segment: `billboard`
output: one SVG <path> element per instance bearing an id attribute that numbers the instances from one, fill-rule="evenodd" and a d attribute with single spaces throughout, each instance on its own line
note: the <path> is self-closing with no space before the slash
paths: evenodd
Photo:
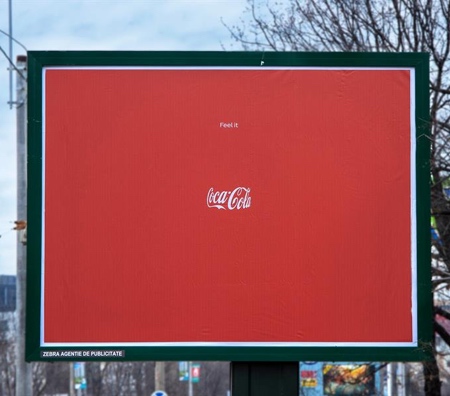
<path id="1" fill-rule="evenodd" d="M 246 53 L 30 52 L 29 57 L 29 161 L 28 314 L 27 359 L 94 359 L 101 358 L 167 360 L 334 360 L 342 353 L 360 360 L 419 359 L 430 336 L 429 283 L 429 213 L 427 156 L 428 72 L 425 54 L 270 54 Z"/>
<path id="2" fill-rule="evenodd" d="M 335 395 L 377 395 L 382 394 L 382 388 L 380 372 L 382 366 L 378 363 L 350 362 L 300 362 L 299 368 L 300 388 L 300 395 L 314 396 Z"/>

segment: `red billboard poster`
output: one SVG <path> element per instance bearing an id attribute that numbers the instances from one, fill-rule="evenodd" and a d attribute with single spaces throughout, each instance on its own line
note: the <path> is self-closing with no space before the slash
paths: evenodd
<path id="1" fill-rule="evenodd" d="M 41 278 L 39 332 L 40 348 L 155 347 L 415 347 L 418 342 L 418 317 L 417 308 L 416 79 L 413 67 L 317 67 L 267 66 L 263 67 L 179 66 L 50 66 L 42 68 L 42 156 L 40 224 Z"/>

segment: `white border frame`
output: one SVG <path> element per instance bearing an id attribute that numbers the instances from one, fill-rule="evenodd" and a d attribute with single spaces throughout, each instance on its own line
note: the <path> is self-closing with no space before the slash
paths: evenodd
<path id="1" fill-rule="evenodd" d="M 415 94 L 416 90 L 415 81 L 415 69 L 410 67 L 302 67 L 246 67 L 234 66 L 228 67 L 166 66 L 126 66 L 122 67 L 104 66 L 48 66 L 42 68 L 42 206 L 41 210 L 42 226 L 41 233 L 42 237 L 41 254 L 41 284 L 40 347 L 112 347 L 116 348 L 129 347 L 264 347 L 418 347 L 417 266 L 417 216 L 416 155 L 416 117 Z M 46 126 L 45 108 L 46 98 L 46 70 L 259 70 L 304 70 L 357 70 L 361 71 L 370 70 L 382 71 L 387 70 L 409 71 L 410 75 L 410 187 L 411 191 L 410 204 L 411 230 L 410 234 L 411 250 L 411 288 L 412 342 L 406 342 L 133 342 L 75 343 L 45 342 L 44 310 L 45 292 L 45 204 Z"/>

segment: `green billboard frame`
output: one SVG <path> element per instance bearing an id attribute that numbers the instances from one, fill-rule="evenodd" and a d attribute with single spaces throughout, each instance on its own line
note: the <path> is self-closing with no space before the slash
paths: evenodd
<path id="1" fill-rule="evenodd" d="M 147 360 L 211 360 L 244 361 L 415 361 L 424 360 L 431 356 L 433 332 L 432 322 L 430 237 L 429 148 L 430 123 L 429 118 L 429 56 L 424 53 L 320 53 L 230 52 L 110 52 L 91 51 L 58 52 L 30 51 L 28 55 L 28 210 L 26 356 L 26 361 L 56 361 L 109 360 L 124 361 Z M 43 123 L 43 69 L 50 67 L 153 67 L 314 67 L 391 68 L 412 68 L 415 72 L 416 173 L 417 269 L 417 346 L 409 346 L 299 346 L 169 346 L 59 347 L 41 346 L 41 315 L 42 237 L 43 149 L 42 145 Z"/>

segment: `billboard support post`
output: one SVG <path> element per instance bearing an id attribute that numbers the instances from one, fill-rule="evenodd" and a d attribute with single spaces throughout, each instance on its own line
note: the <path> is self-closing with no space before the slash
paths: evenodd
<path id="1" fill-rule="evenodd" d="M 267 396 L 276 395 L 295 396 L 299 394 L 299 372 L 298 363 L 294 362 L 274 362 L 270 363 L 264 362 L 231 362 L 231 387 L 233 396 Z"/>

